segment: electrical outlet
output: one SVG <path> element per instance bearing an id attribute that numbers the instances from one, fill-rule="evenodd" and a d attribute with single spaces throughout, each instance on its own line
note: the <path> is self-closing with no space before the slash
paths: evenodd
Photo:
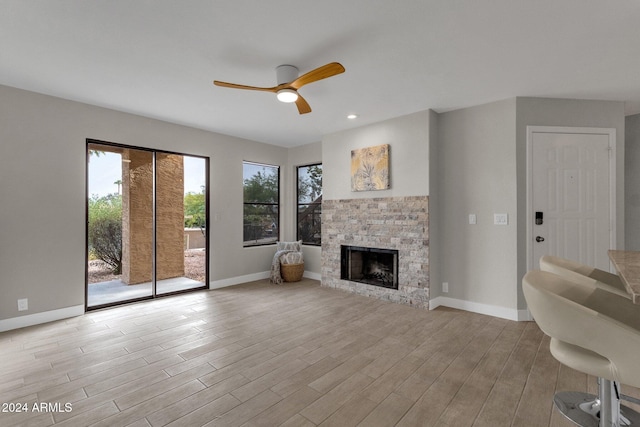
<path id="1" fill-rule="evenodd" d="M 477 224 L 477 218 L 476 214 L 469 214 L 468 224 L 473 225 Z"/>
<path id="2" fill-rule="evenodd" d="M 17 302 L 18 307 L 18 311 L 27 311 L 28 309 L 28 299 L 26 298 L 22 299 L 18 299 Z"/>
<path id="3" fill-rule="evenodd" d="M 449 289 L 449 285 L 448 282 L 443 282 L 442 285 L 442 292 L 444 293 L 448 293 Z"/>

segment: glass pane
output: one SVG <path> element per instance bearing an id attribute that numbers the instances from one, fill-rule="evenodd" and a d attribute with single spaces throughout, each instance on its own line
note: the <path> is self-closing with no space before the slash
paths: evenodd
<path id="1" fill-rule="evenodd" d="M 156 153 L 156 294 L 163 294 L 204 287 L 206 283 L 206 168 L 205 159 L 174 154 Z"/>
<path id="2" fill-rule="evenodd" d="M 243 199 L 245 203 L 272 203 L 279 204 L 278 187 L 278 172 L 279 168 L 275 166 L 262 165 L 245 162 L 243 167 L 244 197 Z"/>
<path id="3" fill-rule="evenodd" d="M 244 246 L 256 245 L 273 243 L 278 240 L 278 205 L 244 204 L 244 225 L 243 229 L 244 241 Z"/>
<path id="4" fill-rule="evenodd" d="M 317 203 L 322 195 L 322 165 L 312 165 L 306 166 L 298 167 L 298 204 L 307 203 Z"/>
<path id="5" fill-rule="evenodd" d="M 88 166 L 88 308 L 152 296 L 153 187 L 153 157 L 151 152 L 117 147 L 99 144 L 88 144 Z"/>
<path id="6" fill-rule="evenodd" d="M 322 191 L 322 164 L 303 166 L 297 168 L 297 201 L 298 205 L 297 226 L 297 239 L 302 240 L 304 244 L 321 245 L 321 213 Z"/>
<path id="7" fill-rule="evenodd" d="M 321 204 L 317 203 L 315 204 L 302 204 L 298 206 L 298 240 L 302 240 L 303 243 L 317 245 L 321 244 Z"/>

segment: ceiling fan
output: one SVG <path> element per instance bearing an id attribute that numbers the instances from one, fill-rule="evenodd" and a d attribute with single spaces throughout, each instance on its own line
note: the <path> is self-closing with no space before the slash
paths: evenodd
<path id="1" fill-rule="evenodd" d="M 298 93 L 298 89 L 307 84 L 327 78 L 344 72 L 345 68 L 339 63 L 333 62 L 319 67 L 298 77 L 298 69 L 291 65 L 281 65 L 276 68 L 277 80 L 277 86 L 271 87 L 259 87 L 242 85 L 214 80 L 214 85 L 224 87 L 249 90 L 264 91 L 276 93 L 277 97 L 280 101 L 289 103 L 295 102 L 300 114 L 305 114 L 311 112 L 311 108 L 305 99 Z"/>

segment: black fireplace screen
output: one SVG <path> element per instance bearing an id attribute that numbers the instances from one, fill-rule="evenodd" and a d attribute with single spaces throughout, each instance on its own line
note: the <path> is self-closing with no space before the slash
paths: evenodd
<path id="1" fill-rule="evenodd" d="M 398 250 L 349 246 L 342 245 L 341 248 L 341 279 L 364 283 L 377 286 L 394 289 L 398 289 Z"/>

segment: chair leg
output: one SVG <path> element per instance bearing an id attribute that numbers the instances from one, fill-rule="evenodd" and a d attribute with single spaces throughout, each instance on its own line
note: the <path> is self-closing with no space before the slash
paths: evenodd
<path id="1" fill-rule="evenodd" d="M 615 382 L 601 378 L 599 378 L 599 396 L 601 400 L 600 427 L 616 427 L 620 426 L 620 408 L 619 399 L 616 392 L 617 388 Z"/>
<path id="2" fill-rule="evenodd" d="M 559 392 L 554 395 L 554 403 L 557 409 L 567 418 L 579 426 L 584 427 L 600 427 L 599 416 L 601 403 L 597 396 L 591 394 L 571 391 L 572 392 Z"/>
<path id="3" fill-rule="evenodd" d="M 640 427 L 640 414 L 632 409 L 620 405 L 620 394 L 619 383 L 601 378 L 598 378 L 599 396 L 578 392 L 558 392 L 554 397 L 554 403 L 558 410 L 569 419 L 576 424 L 582 427 L 615 427 L 636 426 Z"/>
<path id="4" fill-rule="evenodd" d="M 630 408 L 620 405 L 620 401 L 622 396 L 619 383 L 601 378 L 599 378 L 599 391 L 602 402 L 601 422 L 600 427 L 612 427 L 635 426 L 640 426 L 640 414 Z"/>

